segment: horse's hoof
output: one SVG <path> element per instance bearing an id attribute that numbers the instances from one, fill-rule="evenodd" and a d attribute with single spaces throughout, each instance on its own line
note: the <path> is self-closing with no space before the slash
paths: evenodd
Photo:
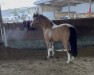
<path id="1" fill-rule="evenodd" d="M 47 56 L 47 60 L 48 59 L 51 57 Z"/>
<path id="2" fill-rule="evenodd" d="M 74 57 L 72 55 L 71 61 L 74 61 Z"/>
<path id="3" fill-rule="evenodd" d="M 55 58 L 55 56 L 51 56 L 50 58 Z"/>
<path id="4" fill-rule="evenodd" d="M 67 61 L 66 64 L 69 64 L 70 62 L 71 61 Z"/>

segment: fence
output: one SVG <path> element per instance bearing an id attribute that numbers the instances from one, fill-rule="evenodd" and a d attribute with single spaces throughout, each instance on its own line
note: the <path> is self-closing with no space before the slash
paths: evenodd
<path id="1" fill-rule="evenodd" d="M 9 47 L 18 48 L 25 48 L 40 49 L 45 49 L 46 47 L 43 36 L 42 29 L 38 26 L 36 24 L 35 29 L 36 30 L 32 30 L 28 31 L 25 27 L 24 29 L 23 23 L 10 23 L 12 24 L 5 23 L 7 24 L 3 24 L 5 25 L 7 38 L 8 44 Z M 76 19 L 60 20 L 54 20 L 52 21 L 56 24 L 67 23 L 74 25 L 76 27 L 78 36 L 77 41 L 78 39 L 78 47 L 80 47 L 90 45 L 94 45 L 94 18 L 83 18 L 81 19 Z M 60 47 L 60 45 L 57 46 Z"/>

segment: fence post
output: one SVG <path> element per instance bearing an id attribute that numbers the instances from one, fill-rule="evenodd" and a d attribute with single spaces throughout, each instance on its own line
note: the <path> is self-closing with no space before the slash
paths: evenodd
<path id="1" fill-rule="evenodd" d="M 7 47 L 8 46 L 7 41 L 5 29 L 5 27 L 3 23 L 1 10 L 1 4 L 0 6 L 0 22 L 1 28 L 0 26 L 1 34 L 2 42 L 4 42 L 4 45 Z"/>

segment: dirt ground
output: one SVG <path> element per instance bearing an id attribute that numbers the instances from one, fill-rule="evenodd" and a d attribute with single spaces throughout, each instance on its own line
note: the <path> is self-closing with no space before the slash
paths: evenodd
<path id="1" fill-rule="evenodd" d="M 0 48 L 0 75 L 94 75 L 94 46 L 92 46 L 81 48 L 78 49 L 78 55 L 75 59 L 75 61 L 70 63 L 71 64 L 66 64 L 66 59 L 67 61 L 66 54 L 67 53 L 61 52 L 54 52 L 56 53 L 54 58 L 46 59 L 47 52 L 45 51 L 47 50 L 38 50 L 22 49 L 16 49 L 6 48 L 2 46 Z"/>

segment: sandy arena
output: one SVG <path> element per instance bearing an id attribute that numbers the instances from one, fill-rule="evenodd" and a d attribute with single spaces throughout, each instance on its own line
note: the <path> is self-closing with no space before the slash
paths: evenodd
<path id="1" fill-rule="evenodd" d="M 56 52 L 55 51 L 56 55 L 54 58 L 46 59 L 47 52 L 45 51 L 47 50 L 31 50 L 27 49 L 21 50 L 23 49 L 17 49 L 5 48 L 1 46 L 0 49 L 0 75 L 94 75 L 94 46 L 92 46 L 81 48 L 78 49 L 79 53 L 78 51 L 78 57 L 74 60 L 76 61 L 69 63 L 71 64 L 66 64 L 67 56 L 66 58 L 66 53 L 64 52 Z"/>

